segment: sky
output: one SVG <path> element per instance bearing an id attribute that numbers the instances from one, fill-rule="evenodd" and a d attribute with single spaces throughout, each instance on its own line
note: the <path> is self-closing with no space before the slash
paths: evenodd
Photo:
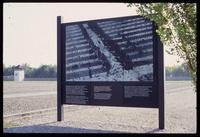
<path id="1" fill-rule="evenodd" d="M 132 7 L 127 7 L 127 4 L 123 3 L 4 3 L 3 6 L 3 62 L 5 66 L 22 64 L 26 63 L 33 67 L 38 67 L 42 64 L 50 64 L 54 65 L 57 64 L 57 23 L 56 16 L 62 16 L 62 23 L 90 20 L 95 19 L 99 19 L 117 17 L 137 15 L 136 8 Z M 183 62 L 181 59 L 179 64 L 177 61 L 178 57 L 176 56 L 168 55 L 165 51 L 164 58 L 164 66 L 171 66 L 178 65 Z"/>

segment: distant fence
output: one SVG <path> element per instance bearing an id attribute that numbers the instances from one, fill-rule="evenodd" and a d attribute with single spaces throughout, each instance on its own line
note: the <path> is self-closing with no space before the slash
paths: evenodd
<path id="1" fill-rule="evenodd" d="M 56 78 L 25 78 L 24 81 L 55 81 L 58 79 Z M 14 76 L 3 76 L 3 81 L 14 81 Z"/>
<path id="2" fill-rule="evenodd" d="M 14 81 L 14 76 L 12 75 L 10 76 L 3 76 L 3 81 Z"/>
<path id="3" fill-rule="evenodd" d="M 169 81 L 172 80 L 181 80 L 179 81 L 184 80 L 192 80 L 192 78 L 190 77 L 168 77 L 166 76 L 165 80 Z"/>
<path id="4" fill-rule="evenodd" d="M 25 78 L 24 81 L 55 81 L 58 79 L 56 78 Z M 168 81 L 173 80 L 192 80 L 191 77 L 167 77 L 167 75 L 165 79 Z M 14 81 L 14 76 L 3 76 L 3 81 Z"/>
<path id="5" fill-rule="evenodd" d="M 56 81 L 58 79 L 56 78 L 25 78 L 24 81 Z"/>

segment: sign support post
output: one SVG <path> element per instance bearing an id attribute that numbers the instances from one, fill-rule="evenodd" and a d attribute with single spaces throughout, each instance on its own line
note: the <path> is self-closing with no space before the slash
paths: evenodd
<path id="1" fill-rule="evenodd" d="M 61 16 L 57 16 L 57 121 L 62 121 L 64 118 L 64 110 L 62 102 L 62 83 L 61 85 L 62 81 L 62 65 L 61 67 L 62 62 L 61 45 L 61 37 L 62 39 L 61 33 L 62 35 L 61 30 Z"/>
<path id="2" fill-rule="evenodd" d="M 155 35 L 157 40 L 155 41 L 157 41 L 158 57 L 158 63 L 159 61 L 158 66 L 158 88 L 159 100 L 158 98 L 159 102 L 159 129 L 164 129 L 165 118 L 164 115 L 164 59 L 163 55 L 164 57 L 163 50 L 163 45 L 160 40 L 158 35 L 156 33 Z"/>

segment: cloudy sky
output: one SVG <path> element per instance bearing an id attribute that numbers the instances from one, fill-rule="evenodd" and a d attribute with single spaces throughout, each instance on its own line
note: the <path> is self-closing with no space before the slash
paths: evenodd
<path id="1" fill-rule="evenodd" d="M 42 64 L 56 64 L 57 59 L 56 24 L 56 16 L 62 16 L 62 22 L 71 22 L 88 20 L 95 19 L 99 19 L 115 17 L 129 16 L 133 15 L 137 15 L 135 8 L 127 7 L 127 4 L 121 3 L 4 3 L 3 8 L 3 62 L 6 66 L 10 65 L 14 65 L 26 63 L 30 64 L 33 67 L 37 67 Z M 170 66 L 177 65 L 177 57 L 175 56 L 167 55 L 165 52 L 165 66 Z"/>

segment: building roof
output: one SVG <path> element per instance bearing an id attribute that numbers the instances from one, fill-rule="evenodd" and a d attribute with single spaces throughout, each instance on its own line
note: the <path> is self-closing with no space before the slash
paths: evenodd
<path id="1" fill-rule="evenodd" d="M 24 70 L 22 66 L 18 65 L 14 67 L 14 70 Z"/>

